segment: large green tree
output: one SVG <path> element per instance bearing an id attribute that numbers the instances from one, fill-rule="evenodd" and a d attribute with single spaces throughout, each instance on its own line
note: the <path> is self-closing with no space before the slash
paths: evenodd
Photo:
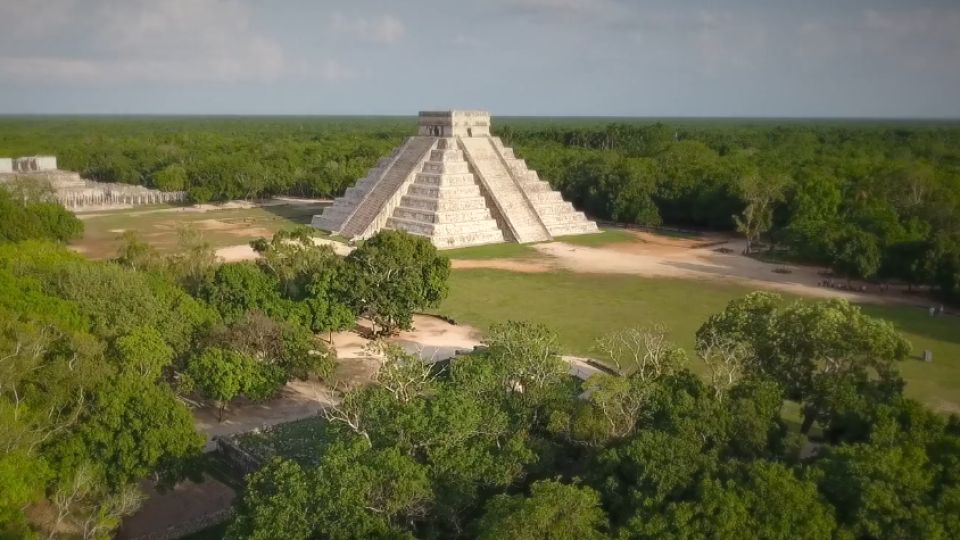
<path id="1" fill-rule="evenodd" d="M 437 306 L 447 293 L 447 281 L 450 271 L 450 261 L 437 251 L 428 239 L 403 232 L 388 230 L 383 230 L 366 240 L 347 257 L 355 279 L 353 289 L 353 303 L 357 310 L 367 316 L 387 334 L 410 327 L 413 313 L 418 310 Z"/>

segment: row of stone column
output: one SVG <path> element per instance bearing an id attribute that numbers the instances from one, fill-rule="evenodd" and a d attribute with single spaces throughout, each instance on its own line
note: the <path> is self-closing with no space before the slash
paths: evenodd
<path id="1" fill-rule="evenodd" d="M 57 194 L 59 201 L 67 208 L 81 208 L 89 206 L 132 206 L 186 201 L 186 192 L 171 192 L 151 191 L 139 193 L 125 193 L 113 191 L 103 191 L 99 192 L 62 192 Z"/>

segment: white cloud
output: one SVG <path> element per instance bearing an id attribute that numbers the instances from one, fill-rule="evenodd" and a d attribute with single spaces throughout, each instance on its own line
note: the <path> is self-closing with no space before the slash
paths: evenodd
<path id="1" fill-rule="evenodd" d="M 402 21 L 393 15 L 385 14 L 371 19 L 359 17 L 349 17 L 336 12 L 331 19 L 331 29 L 335 32 L 348 35 L 362 41 L 366 41 L 383 44 L 392 44 L 400 41 L 406 35 L 406 27 Z"/>
<path id="2" fill-rule="evenodd" d="M 38 19 L 47 21 L 44 33 L 34 34 L 33 41 L 23 34 L 16 36 L 19 53 L 0 54 L 0 75 L 17 80 L 80 83 L 153 82 L 169 83 L 206 82 L 268 81 L 278 78 L 285 69 L 284 54 L 279 44 L 252 29 L 249 9 L 237 0 L 171 0 L 161 1 L 139 0 L 102 0 L 82 3 L 58 0 L 56 6 L 47 6 Z M 88 31 L 93 27 L 97 33 L 83 36 L 86 49 L 51 51 L 41 42 L 57 32 L 66 32 L 72 25 Z M 7 25 L 15 27 L 21 22 L 31 18 L 31 14 L 22 9 L 10 14 L 17 18 L 4 20 Z"/>

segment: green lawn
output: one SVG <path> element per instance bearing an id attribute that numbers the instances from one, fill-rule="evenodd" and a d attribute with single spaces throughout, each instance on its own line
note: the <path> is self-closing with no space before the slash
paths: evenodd
<path id="1" fill-rule="evenodd" d="M 638 242 L 639 240 L 636 236 L 627 230 L 615 228 L 603 228 L 600 233 L 575 235 L 556 237 L 555 240 L 561 242 L 573 245 L 589 247 L 598 247 L 612 244 Z"/>
<path id="2" fill-rule="evenodd" d="M 741 286 L 688 280 L 643 278 L 632 276 L 577 274 L 564 272 L 533 274 L 484 269 L 453 271 L 450 282 L 450 294 L 438 311 L 459 321 L 485 329 L 493 323 L 509 320 L 528 320 L 543 323 L 558 333 L 566 353 L 600 357 L 593 345 L 596 338 L 611 330 L 636 325 L 663 324 L 674 342 L 691 352 L 696 330 L 708 316 L 721 310 L 732 299 L 748 293 L 754 289 Z M 866 313 L 893 321 L 913 344 L 915 356 L 923 349 L 933 350 L 935 363 L 927 364 L 911 358 L 901 366 L 908 383 L 907 394 L 942 410 L 960 411 L 960 319 L 953 317 L 930 319 L 923 309 L 905 306 L 866 306 Z M 704 367 L 692 359 L 691 368 L 699 373 Z"/>
<path id="3" fill-rule="evenodd" d="M 523 259 L 536 258 L 542 255 L 528 244 L 520 244 L 509 242 L 505 243 L 492 244 L 470 247 L 445 250 L 440 252 L 451 259 L 489 259 L 508 258 Z"/>

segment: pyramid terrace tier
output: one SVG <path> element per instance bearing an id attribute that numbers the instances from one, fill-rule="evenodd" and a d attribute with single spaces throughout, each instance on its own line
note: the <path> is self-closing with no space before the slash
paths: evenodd
<path id="1" fill-rule="evenodd" d="M 476 111 L 455 111 L 451 113 L 425 113 L 421 117 L 420 135 L 411 138 L 369 171 L 367 175 L 313 220 L 312 225 L 355 239 L 368 237 L 381 228 L 389 228 L 427 237 L 437 248 L 451 248 L 507 241 L 534 242 L 549 240 L 555 236 L 598 232 L 596 225 L 568 203 L 496 137 L 490 137 L 485 127 L 489 123 L 484 113 Z"/>

